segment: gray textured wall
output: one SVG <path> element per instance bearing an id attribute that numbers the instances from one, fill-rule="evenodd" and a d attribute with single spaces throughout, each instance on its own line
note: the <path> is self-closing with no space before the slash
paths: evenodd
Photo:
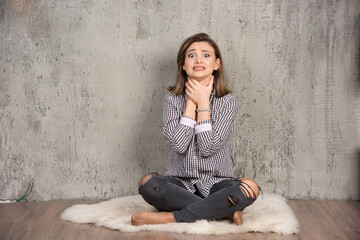
<path id="1" fill-rule="evenodd" d="M 208 32 L 222 48 L 228 79 L 241 106 L 237 121 L 236 133 L 232 141 L 234 170 L 237 175 L 253 178 L 268 192 L 274 192 L 293 198 L 340 199 L 359 199 L 360 140 L 357 135 L 360 116 L 359 48 L 360 30 L 360 1 L 280 1 L 276 0 L 210 1 L 110 1 L 0 0 L 0 198 L 17 198 L 33 178 L 35 185 L 29 199 L 35 200 L 95 198 L 100 199 L 135 194 L 137 181 L 148 171 L 163 172 L 171 151 L 162 135 L 162 115 L 161 108 L 166 87 L 174 82 L 176 67 L 176 54 L 182 40 L 196 32 Z"/>

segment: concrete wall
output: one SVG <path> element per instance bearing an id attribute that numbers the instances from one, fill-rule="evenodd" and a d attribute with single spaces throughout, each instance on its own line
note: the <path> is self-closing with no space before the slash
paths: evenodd
<path id="1" fill-rule="evenodd" d="M 17 198 L 34 179 L 34 189 L 28 200 L 73 199 L 103 199 L 137 193 L 136 183 L 148 171 L 164 172 L 171 151 L 162 135 L 162 105 L 167 86 L 174 82 L 176 71 L 176 55 L 182 40 L 195 33 L 207 32 L 216 40 L 222 49 L 227 76 L 241 107 L 237 120 L 236 133 L 232 141 L 234 170 L 237 175 L 253 178 L 268 192 L 274 192 L 290 198 L 341 199 L 359 199 L 360 140 L 357 135 L 360 115 L 359 48 L 360 27 L 360 1 L 281 1 L 277 0 L 209 1 L 112 1 L 0 0 L 0 199 Z"/>

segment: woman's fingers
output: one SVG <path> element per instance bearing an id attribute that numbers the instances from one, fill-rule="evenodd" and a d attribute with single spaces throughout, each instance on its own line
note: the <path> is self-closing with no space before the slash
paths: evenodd
<path id="1" fill-rule="evenodd" d="M 191 100 L 195 103 L 197 103 L 197 102 L 192 93 L 187 89 L 185 89 L 185 91 L 187 95 L 190 99 L 193 99 Z"/>
<path id="2" fill-rule="evenodd" d="M 194 92 L 194 89 L 189 82 L 187 82 L 185 83 L 186 89 L 187 89 L 191 91 L 192 92 Z"/>
<path id="3" fill-rule="evenodd" d="M 191 87 L 195 89 L 197 86 L 198 81 L 197 83 L 197 81 L 190 78 L 188 78 L 188 83 Z"/>
<path id="4" fill-rule="evenodd" d="M 204 102 L 203 99 L 208 99 L 211 93 L 211 91 L 213 87 L 214 77 L 211 75 L 204 80 L 205 81 L 199 82 L 197 81 L 189 77 L 188 76 L 188 80 L 185 84 L 186 88 L 186 94 L 196 103 L 200 101 Z"/>

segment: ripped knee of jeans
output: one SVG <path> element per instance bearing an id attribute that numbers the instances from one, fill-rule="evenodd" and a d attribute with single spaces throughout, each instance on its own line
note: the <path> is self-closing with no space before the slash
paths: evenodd
<path id="1" fill-rule="evenodd" d="M 138 189 L 140 189 L 140 187 L 146 184 L 153 176 L 159 174 L 155 172 L 153 172 L 151 173 L 146 175 L 139 181 L 138 185 Z"/>
<path id="2" fill-rule="evenodd" d="M 253 181 L 253 180 L 246 178 L 238 178 L 237 180 L 241 181 L 240 182 L 240 186 L 239 184 L 240 189 L 245 196 L 252 199 L 256 199 L 258 197 L 260 189 L 256 182 Z"/>

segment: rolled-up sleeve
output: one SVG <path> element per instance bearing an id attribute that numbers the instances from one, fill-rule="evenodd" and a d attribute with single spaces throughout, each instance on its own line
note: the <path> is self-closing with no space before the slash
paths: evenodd
<path id="1" fill-rule="evenodd" d="M 168 94 L 165 98 L 163 106 L 163 133 L 165 138 L 175 152 L 182 154 L 185 153 L 188 148 L 192 138 L 194 134 L 194 129 L 196 121 L 184 115 L 182 111 L 181 113 L 176 106 L 176 101 L 172 95 Z"/>
<path id="2" fill-rule="evenodd" d="M 199 151 L 201 156 L 208 157 L 214 154 L 218 151 L 228 142 L 232 135 L 234 131 L 236 115 L 238 111 L 238 105 L 236 99 L 233 97 L 229 97 L 223 108 L 215 120 L 205 120 L 198 123 L 195 127 L 195 131 L 197 138 L 197 142 L 199 147 Z"/>

